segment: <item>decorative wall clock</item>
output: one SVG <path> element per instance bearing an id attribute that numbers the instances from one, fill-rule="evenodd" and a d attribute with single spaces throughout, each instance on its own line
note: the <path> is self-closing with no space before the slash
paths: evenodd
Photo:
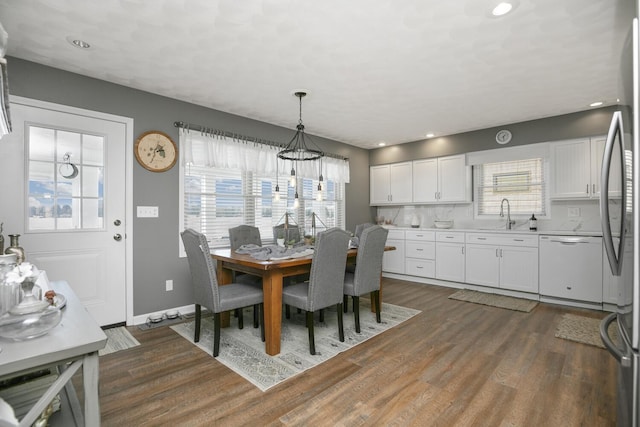
<path id="1" fill-rule="evenodd" d="M 508 130 L 501 130 L 497 132 L 496 137 L 496 142 L 499 144 L 506 144 L 510 142 L 512 138 L 512 133 Z"/>
<path id="2" fill-rule="evenodd" d="M 153 172 L 163 172 L 172 168 L 175 164 L 177 160 L 177 147 L 175 142 L 165 133 L 158 131 L 149 131 L 140 135 L 135 143 L 134 150 L 135 156 L 140 165 L 146 169 Z"/>

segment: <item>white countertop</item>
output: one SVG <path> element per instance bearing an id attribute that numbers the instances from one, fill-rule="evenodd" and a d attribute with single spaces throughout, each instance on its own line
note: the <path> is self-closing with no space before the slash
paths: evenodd
<path id="1" fill-rule="evenodd" d="M 602 236 L 602 230 L 579 230 L 575 231 L 571 230 L 543 230 L 531 231 L 527 229 L 517 229 L 507 230 L 503 228 L 455 228 L 445 229 L 422 227 L 417 228 L 400 226 L 384 225 L 383 227 L 390 229 L 420 231 L 440 231 L 463 232 L 486 233 L 517 234 L 557 235 L 578 236 Z"/>

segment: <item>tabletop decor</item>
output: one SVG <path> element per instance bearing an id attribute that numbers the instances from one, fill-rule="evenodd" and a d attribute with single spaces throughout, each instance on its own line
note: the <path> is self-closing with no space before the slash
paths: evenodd
<path id="1" fill-rule="evenodd" d="M 16 254 L 17 258 L 18 265 L 24 261 L 26 257 L 24 249 L 19 245 L 19 240 L 20 234 L 9 234 L 10 241 L 10 245 L 5 249 L 4 254 Z"/>

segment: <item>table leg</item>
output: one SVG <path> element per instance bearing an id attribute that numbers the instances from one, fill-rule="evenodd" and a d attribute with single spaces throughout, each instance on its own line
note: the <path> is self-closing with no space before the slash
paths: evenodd
<path id="1" fill-rule="evenodd" d="M 233 271 L 228 269 L 224 268 L 223 267 L 222 261 L 218 260 L 217 263 L 217 279 L 219 285 L 223 285 L 232 283 L 233 275 Z M 221 323 L 220 322 L 221 327 L 230 327 L 230 317 L 229 312 L 223 312 L 220 319 Z"/>
<path id="2" fill-rule="evenodd" d="M 280 353 L 281 335 L 282 301 L 282 295 L 283 277 L 281 272 L 276 270 L 269 270 L 263 277 L 264 309 L 265 335 L 265 350 L 268 355 L 276 355 Z"/>
<path id="3" fill-rule="evenodd" d="M 100 426 L 100 411 L 98 390 L 99 364 L 98 351 L 84 356 L 83 365 L 84 401 L 84 412 L 85 424 L 88 426 Z"/>

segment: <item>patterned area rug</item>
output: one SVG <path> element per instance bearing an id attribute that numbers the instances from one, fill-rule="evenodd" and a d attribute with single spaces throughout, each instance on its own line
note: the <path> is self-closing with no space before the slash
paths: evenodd
<path id="1" fill-rule="evenodd" d="M 555 337 L 603 348 L 605 348 L 600 336 L 599 327 L 602 319 L 570 314 L 564 314 L 556 329 Z M 617 322 L 614 321 L 609 327 L 609 335 L 612 339 L 614 343 L 618 342 L 618 335 Z"/>
<path id="2" fill-rule="evenodd" d="M 448 298 L 463 301 L 502 308 L 508 309 L 516 311 L 529 312 L 533 310 L 538 305 L 537 301 L 494 294 L 470 290 L 461 290 L 449 296 Z"/>
<path id="3" fill-rule="evenodd" d="M 370 300 L 360 299 L 361 334 L 356 334 L 352 310 L 344 314 L 344 322 L 345 342 L 339 342 L 335 308 L 325 310 L 325 322 L 320 324 L 316 313 L 315 336 L 316 355 L 310 355 L 304 312 L 299 314 L 296 309 L 291 309 L 291 319 L 285 319 L 283 314 L 281 340 L 281 353 L 276 356 L 266 355 L 260 336 L 260 330 L 251 327 L 252 309 L 247 309 L 244 315 L 245 327 L 241 330 L 237 328 L 237 322 L 232 318 L 231 327 L 222 329 L 219 355 L 216 359 L 264 391 L 353 347 L 405 321 L 421 311 L 384 303 L 381 312 L 382 324 L 375 323 L 375 314 L 370 312 Z M 213 318 L 203 316 L 200 341 L 194 344 L 211 356 L 213 352 Z M 193 344 L 194 329 L 195 323 L 191 321 L 169 327 Z"/>
<path id="4" fill-rule="evenodd" d="M 125 327 L 118 327 L 106 329 L 104 331 L 108 338 L 104 349 L 99 350 L 99 356 L 101 356 L 119 351 L 124 350 L 140 345 L 140 344 L 128 331 Z"/>

